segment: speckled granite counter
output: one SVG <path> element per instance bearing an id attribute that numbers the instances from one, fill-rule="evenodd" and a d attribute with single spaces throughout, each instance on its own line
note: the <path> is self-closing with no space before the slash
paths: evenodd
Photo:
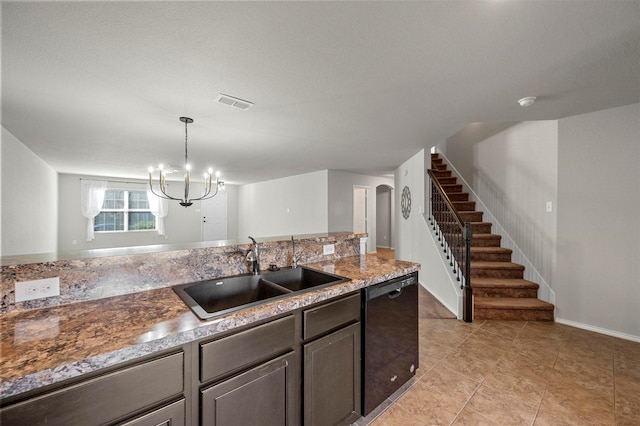
<path id="1" fill-rule="evenodd" d="M 6 398 L 88 373 L 242 326 L 360 289 L 386 280 L 417 271 L 420 265 L 414 263 L 394 260 L 385 260 L 369 255 L 345 257 L 329 261 L 310 263 L 305 266 L 351 278 L 350 282 L 300 294 L 293 294 L 289 297 L 208 321 L 200 321 L 170 287 L 60 306 L 10 313 L 0 316 L 1 350 L 0 369 L 0 398 Z"/>

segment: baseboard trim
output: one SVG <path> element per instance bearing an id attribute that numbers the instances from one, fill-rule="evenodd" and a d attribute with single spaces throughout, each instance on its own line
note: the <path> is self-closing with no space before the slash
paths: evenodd
<path id="1" fill-rule="evenodd" d="M 590 325 L 568 320 L 561 318 L 556 318 L 555 322 L 566 325 L 586 330 L 591 331 L 610 336 L 640 343 L 640 336 L 636 336 L 607 329 Z"/>

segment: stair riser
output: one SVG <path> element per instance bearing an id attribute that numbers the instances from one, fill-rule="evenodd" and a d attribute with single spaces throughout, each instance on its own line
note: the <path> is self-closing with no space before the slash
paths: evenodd
<path id="1" fill-rule="evenodd" d="M 452 193 L 447 193 L 447 195 L 451 201 L 467 201 L 469 197 L 469 193 L 459 192 L 450 192 Z"/>
<path id="2" fill-rule="evenodd" d="M 437 178 L 441 185 L 452 185 L 457 183 L 457 178 L 455 177 L 439 177 Z"/>
<path id="3" fill-rule="evenodd" d="M 472 227 L 473 233 L 482 234 L 490 234 L 491 232 L 492 227 L 492 223 L 472 223 Z"/>
<path id="4" fill-rule="evenodd" d="M 508 278 L 523 279 L 524 270 L 520 269 L 514 269 L 492 268 L 474 268 L 473 263 L 471 266 L 471 277 L 484 278 Z"/>
<path id="5" fill-rule="evenodd" d="M 476 202 L 472 201 L 462 201 L 464 202 L 458 201 L 453 201 L 452 199 L 454 207 L 460 212 L 463 211 L 475 211 Z"/>
<path id="6" fill-rule="evenodd" d="M 451 170 L 447 170 L 445 171 L 435 171 L 434 174 L 437 178 L 446 177 L 451 177 L 452 173 L 452 171 Z"/>
<path id="7" fill-rule="evenodd" d="M 477 297 L 490 297 L 513 298 L 538 298 L 537 289 L 506 288 L 495 288 L 477 287 L 473 287 L 473 295 Z"/>
<path id="8" fill-rule="evenodd" d="M 471 246 L 482 247 L 500 247 L 501 241 L 501 237 L 499 236 L 495 236 L 497 237 L 478 239 L 480 238 L 472 238 L 471 245 Z"/>
<path id="9" fill-rule="evenodd" d="M 482 222 L 483 218 L 483 212 L 475 211 L 468 212 L 460 211 L 459 212 L 460 216 L 464 222 Z"/>
<path id="10" fill-rule="evenodd" d="M 511 262 L 511 253 L 508 252 L 504 253 L 474 253 L 472 250 L 471 257 L 471 261 L 480 261 L 503 262 Z"/>
<path id="11" fill-rule="evenodd" d="M 532 321 L 554 321 L 554 316 L 553 311 L 539 310 L 521 310 L 513 309 L 515 310 L 501 309 L 482 309 L 474 308 L 474 320 L 509 320 Z"/>
<path id="12" fill-rule="evenodd" d="M 462 184 L 457 184 L 453 185 L 443 185 L 443 188 L 446 194 L 453 193 L 461 193 L 462 191 Z"/>
<path id="13" fill-rule="evenodd" d="M 446 170 L 447 168 L 447 166 L 443 164 L 434 164 L 436 170 Z"/>

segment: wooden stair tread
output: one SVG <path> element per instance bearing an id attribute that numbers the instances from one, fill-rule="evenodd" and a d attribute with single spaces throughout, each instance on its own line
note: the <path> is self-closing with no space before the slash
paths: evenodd
<path id="1" fill-rule="evenodd" d="M 476 277 L 471 277 L 471 287 L 494 288 L 533 288 L 538 289 L 539 285 L 531 281 L 523 279 L 509 278 Z"/>
<path id="2" fill-rule="evenodd" d="M 503 269 L 512 269 L 525 270 L 523 265 L 511 262 L 506 262 L 484 261 L 477 261 L 471 260 L 471 268 L 480 268 Z"/>
<path id="3" fill-rule="evenodd" d="M 535 298 L 508 298 L 486 297 L 474 297 L 474 304 L 476 308 L 493 309 L 507 309 L 530 310 L 540 310 L 553 311 L 554 305 Z"/>

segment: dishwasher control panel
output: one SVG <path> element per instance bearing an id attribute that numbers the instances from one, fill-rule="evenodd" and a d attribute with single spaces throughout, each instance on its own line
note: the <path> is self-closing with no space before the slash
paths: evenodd
<path id="1" fill-rule="evenodd" d="M 413 275 L 409 277 L 402 280 L 400 286 L 400 288 L 403 288 L 407 286 L 412 285 L 416 283 L 416 279 Z"/>

